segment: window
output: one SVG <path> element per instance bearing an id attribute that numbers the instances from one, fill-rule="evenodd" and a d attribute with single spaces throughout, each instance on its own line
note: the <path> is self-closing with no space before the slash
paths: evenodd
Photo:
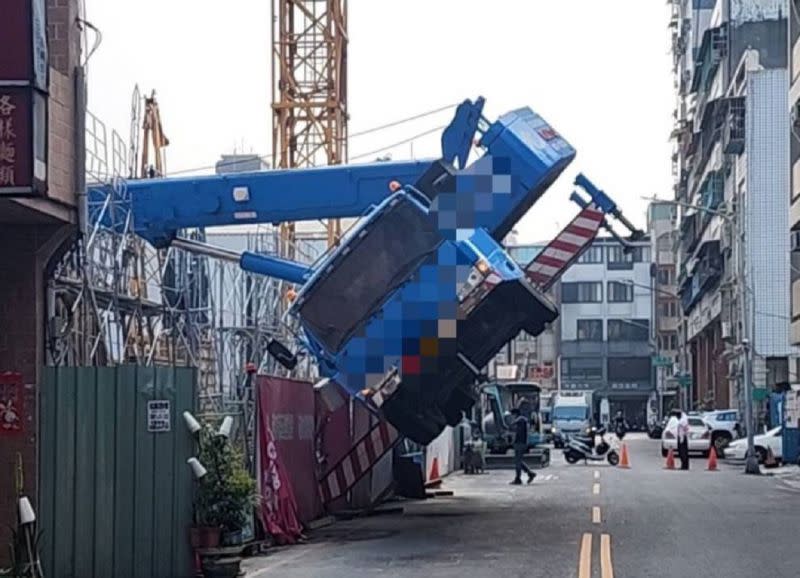
<path id="1" fill-rule="evenodd" d="M 633 284 L 611 281 L 608 284 L 608 302 L 612 303 L 633 302 Z"/>
<path id="2" fill-rule="evenodd" d="M 578 282 L 574 283 L 562 283 L 562 303 L 597 303 L 602 302 L 602 283 L 598 282 Z"/>
<path id="3" fill-rule="evenodd" d="M 659 304 L 659 314 L 663 317 L 678 317 L 677 301 L 669 301 L 667 302 L 663 302 Z"/>
<path id="4" fill-rule="evenodd" d="M 675 282 L 675 273 L 674 269 L 670 268 L 663 267 L 658 269 L 657 274 L 657 281 L 659 285 L 673 285 Z"/>
<path id="5" fill-rule="evenodd" d="M 625 357 L 615 358 L 613 357 L 608 359 L 608 377 L 609 381 L 648 381 L 651 376 L 651 359 L 648 357 Z"/>
<path id="6" fill-rule="evenodd" d="M 639 263 L 650 261 L 649 247 L 635 247 L 626 252 L 621 245 L 608 246 L 608 269 L 631 269 L 633 263 Z"/>
<path id="7" fill-rule="evenodd" d="M 650 325 L 648 319 L 636 319 L 632 320 L 610 319 L 608 322 L 608 341 L 642 341 L 647 342 L 649 338 L 649 329 Z"/>
<path id="8" fill-rule="evenodd" d="M 603 377 L 603 358 L 568 358 L 562 359 L 562 380 L 569 381 L 578 381 L 601 380 Z"/>
<path id="9" fill-rule="evenodd" d="M 582 341 L 603 341 L 603 321 L 599 319 L 579 319 L 577 322 L 577 340 Z"/>
<path id="10" fill-rule="evenodd" d="M 591 246 L 579 257 L 578 263 L 603 263 L 603 246 Z"/>
<path id="11" fill-rule="evenodd" d="M 673 351 L 678 349 L 678 339 L 676 333 L 670 333 L 658 336 L 658 344 L 660 349 L 666 351 Z"/>

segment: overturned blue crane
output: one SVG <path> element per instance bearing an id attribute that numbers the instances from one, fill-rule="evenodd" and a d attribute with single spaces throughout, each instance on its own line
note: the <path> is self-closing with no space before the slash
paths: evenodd
<path id="1" fill-rule="evenodd" d="M 219 254 L 219 250 L 177 238 L 181 228 L 353 217 L 363 217 L 338 246 L 312 268 L 277 257 L 248 253 L 236 256 L 244 269 L 294 282 L 300 287 L 289 312 L 304 328 L 299 345 L 316 356 L 321 374 L 384 415 L 403 435 L 426 445 L 448 425 L 455 425 L 478 398 L 475 383 L 487 362 L 522 330 L 535 336 L 559 315 L 557 309 L 507 253 L 500 242 L 576 156 L 575 151 L 543 118 L 527 108 L 512 111 L 491 124 L 483 115 L 484 99 L 462 102 L 442 137 L 442 158 L 424 161 L 390 162 L 192 178 L 143 180 L 129 183 L 136 232 L 159 248 L 173 243 L 194 251 Z M 615 217 L 616 206 L 596 189 L 592 201 Z M 483 153 L 470 165 L 467 160 L 474 143 Z"/>

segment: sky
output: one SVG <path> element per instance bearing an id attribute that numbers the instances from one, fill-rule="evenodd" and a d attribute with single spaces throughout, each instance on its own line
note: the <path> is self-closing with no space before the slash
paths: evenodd
<path id="1" fill-rule="evenodd" d="M 349 0 L 349 105 L 351 133 L 479 96 L 487 98 L 485 114 L 491 120 L 512 109 L 527 106 L 543 116 L 579 152 L 573 163 L 516 227 L 521 242 L 546 241 L 570 220 L 578 208 L 568 200 L 575 175 L 581 172 L 612 196 L 628 218 L 645 227 L 646 196 L 669 197 L 672 185 L 670 133 L 674 106 L 667 3 L 655 0 Z M 270 0 L 182 1 L 172 0 L 86 0 L 87 20 L 99 29 L 103 39 L 89 61 L 89 109 L 109 128 L 129 142 L 132 92 L 137 83 L 143 93 L 156 92 L 167 137 L 167 173 L 213 166 L 222 153 L 253 152 L 267 156 L 271 150 L 271 52 Z M 447 111 L 392 129 L 350 139 L 351 158 L 448 123 L 452 113 Z M 439 133 L 387 150 L 394 160 L 435 157 L 440 154 Z"/>

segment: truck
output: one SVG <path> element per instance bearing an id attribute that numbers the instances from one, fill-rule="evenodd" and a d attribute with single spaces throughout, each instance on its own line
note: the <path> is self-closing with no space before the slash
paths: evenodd
<path id="1" fill-rule="evenodd" d="M 561 392 L 551 397 L 551 418 L 554 447 L 559 448 L 564 447 L 564 443 L 568 436 L 585 433 L 590 426 L 592 418 L 592 405 L 591 392 Z"/>

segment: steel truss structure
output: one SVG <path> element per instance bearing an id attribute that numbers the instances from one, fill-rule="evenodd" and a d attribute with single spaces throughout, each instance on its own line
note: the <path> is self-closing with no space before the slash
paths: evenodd
<path id="1" fill-rule="evenodd" d="M 290 168 L 340 164 L 347 161 L 347 0 L 272 0 L 273 41 L 272 60 L 273 162 L 277 168 Z M 286 244 L 280 253 L 290 258 L 295 229 L 292 223 L 282 225 L 282 238 Z M 328 246 L 334 245 L 342 235 L 339 221 L 332 220 L 327 223 Z"/>

